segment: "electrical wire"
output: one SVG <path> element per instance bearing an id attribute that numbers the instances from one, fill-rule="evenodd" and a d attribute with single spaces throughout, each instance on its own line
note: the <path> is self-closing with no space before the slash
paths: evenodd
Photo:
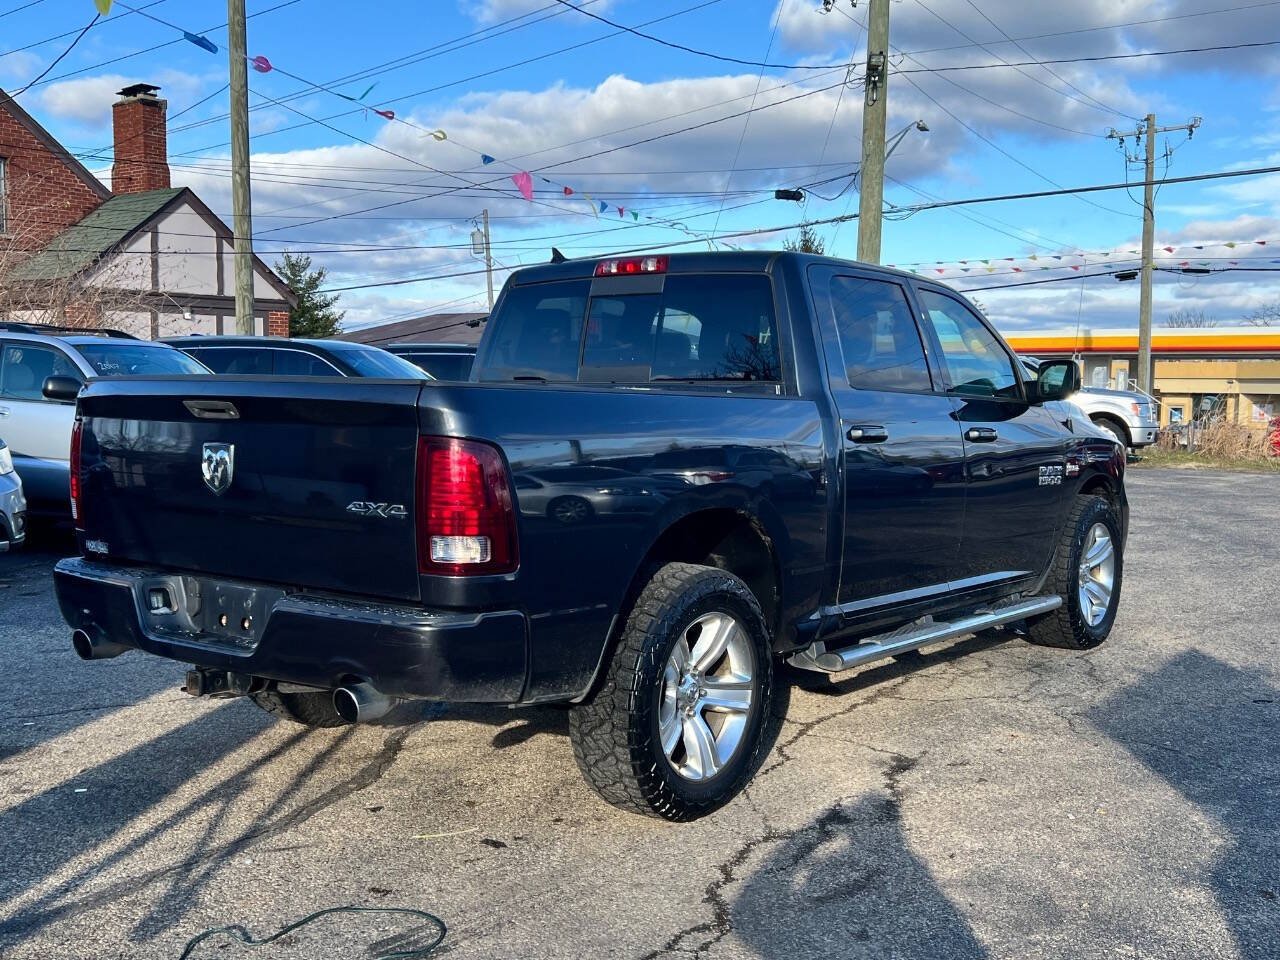
<path id="1" fill-rule="evenodd" d="M 1198 53 L 1268 47 L 1280 45 L 1280 39 L 1271 40 L 1141 52 L 1125 54 L 1112 54 L 1053 59 L 928 67 L 890 71 L 897 74 L 936 73 L 994 69 L 1007 67 L 1034 66 L 1115 61 Z"/>
<path id="2" fill-rule="evenodd" d="M 566 0 L 557 0 L 557 2 L 586 16 L 628 33 L 672 49 L 723 62 L 754 67 L 796 70 L 824 70 L 834 68 L 834 64 L 818 65 L 773 63 L 767 62 L 768 52 L 764 61 L 749 60 L 714 53 L 664 39 L 617 22 L 598 14 L 584 9 Z M 780 2 L 778 14 L 775 18 L 775 31 L 781 8 L 784 4 Z"/>
<path id="3" fill-rule="evenodd" d="M 101 15 L 95 13 L 94 17 L 83 27 L 71 42 L 42 72 L 13 94 L 6 94 L 8 99 L 14 100 L 43 79 L 63 59 L 73 50 L 88 31 L 100 21 Z"/>

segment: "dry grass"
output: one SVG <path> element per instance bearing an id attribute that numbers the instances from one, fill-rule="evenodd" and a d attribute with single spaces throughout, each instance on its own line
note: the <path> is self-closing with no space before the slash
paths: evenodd
<path id="1" fill-rule="evenodd" d="M 1179 444 L 1177 434 L 1162 430 L 1155 445 L 1142 451 L 1137 465 L 1195 468 L 1280 472 L 1280 457 L 1276 454 L 1280 445 L 1280 417 L 1263 430 L 1221 422 L 1197 429 L 1194 435 L 1195 449 L 1189 451 Z"/>

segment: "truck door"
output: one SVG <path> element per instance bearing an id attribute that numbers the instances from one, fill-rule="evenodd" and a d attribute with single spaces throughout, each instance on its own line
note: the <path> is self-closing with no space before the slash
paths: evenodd
<path id="1" fill-rule="evenodd" d="M 849 268 L 814 265 L 809 274 L 823 342 L 829 385 L 840 415 L 844 482 L 843 556 L 837 602 L 845 616 L 858 618 L 945 593 L 957 570 L 965 497 L 963 447 L 952 400 L 934 379 L 906 288 L 891 277 Z"/>
<path id="2" fill-rule="evenodd" d="M 944 290 L 916 287 L 927 320 L 926 329 L 942 362 L 948 390 L 958 404 L 956 413 L 964 440 L 967 488 L 962 553 L 967 570 L 962 586 L 995 586 L 1039 575 L 1050 558 L 1060 520 L 1065 466 L 1066 430 L 1056 415 L 1043 405 L 1028 403 L 1022 377 L 1017 373 L 1015 357 L 985 321 L 960 298 Z"/>
<path id="3" fill-rule="evenodd" d="M 52 374 L 84 379 L 75 364 L 57 347 L 12 339 L 0 340 L 0 435 L 10 447 L 17 473 L 21 477 L 27 498 L 37 510 L 65 510 L 69 501 L 68 477 L 70 441 L 76 407 L 74 402 L 51 401 L 43 397 L 43 381 Z"/>

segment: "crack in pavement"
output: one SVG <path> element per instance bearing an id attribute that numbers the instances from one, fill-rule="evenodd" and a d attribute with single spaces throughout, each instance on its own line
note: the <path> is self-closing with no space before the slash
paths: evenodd
<path id="1" fill-rule="evenodd" d="M 702 902 L 711 908 L 711 919 L 678 930 L 659 948 L 644 955 L 639 960 L 654 960 L 674 954 L 703 957 L 733 931 L 731 904 L 723 891 L 740 878 L 736 873 L 759 847 L 774 843 L 795 843 L 798 849 L 794 855 L 775 869 L 793 872 L 824 845 L 838 829 L 854 827 L 858 820 L 848 806 L 856 797 L 847 796 L 838 799 L 814 820 L 798 828 L 784 830 L 768 827 L 761 833 L 746 840 L 727 859 L 715 867 L 716 876 L 705 888 Z M 885 805 L 884 818 L 901 822 L 901 805 L 905 797 L 902 780 L 925 755 L 911 756 L 867 745 L 869 749 L 885 754 L 889 759 L 882 773 L 883 786 L 888 795 Z M 690 939 L 702 935 L 706 938 L 695 944 L 686 944 Z M 875 879 L 869 875 L 864 881 Z"/>

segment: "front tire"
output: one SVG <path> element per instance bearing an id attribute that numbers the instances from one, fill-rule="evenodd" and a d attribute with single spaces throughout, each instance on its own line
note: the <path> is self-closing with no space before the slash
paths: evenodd
<path id="1" fill-rule="evenodd" d="M 1100 417 L 1093 422 L 1097 427 L 1110 435 L 1120 444 L 1122 448 L 1128 449 L 1129 445 L 1129 438 L 1124 427 L 1112 419 L 1105 417 Z"/>
<path id="2" fill-rule="evenodd" d="M 1063 530 L 1046 588 L 1063 596 L 1063 605 L 1056 610 L 1028 623 L 1028 641 L 1039 645 L 1081 650 L 1096 647 L 1107 638 L 1114 622 L 1120 599 L 1123 569 L 1123 552 L 1120 519 L 1111 503 L 1100 496 L 1080 496 L 1075 499 Z"/>
<path id="3" fill-rule="evenodd" d="M 757 599 L 739 578 L 717 568 L 674 562 L 661 567 L 644 588 L 628 618 L 599 691 L 570 713 L 570 731 L 576 762 L 589 784 L 605 801 L 625 810 L 676 821 L 692 820 L 717 809 L 741 791 L 761 762 L 773 688 L 772 653 L 767 625 Z"/>

